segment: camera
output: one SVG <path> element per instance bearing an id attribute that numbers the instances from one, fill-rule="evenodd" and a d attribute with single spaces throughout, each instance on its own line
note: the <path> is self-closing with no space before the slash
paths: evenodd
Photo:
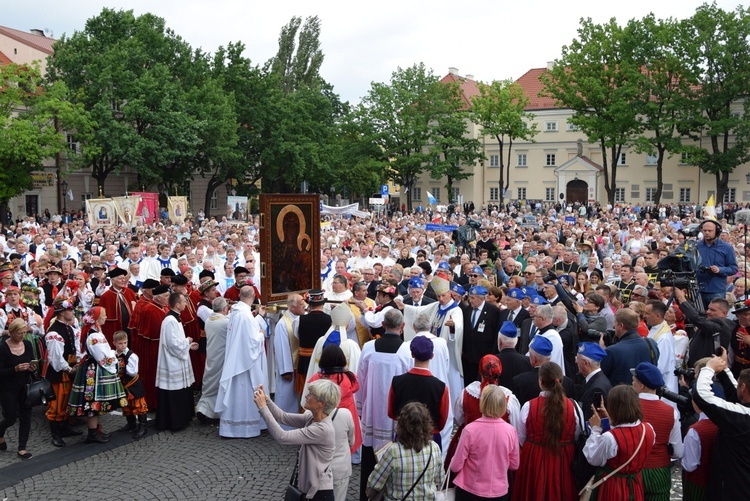
<path id="1" fill-rule="evenodd" d="M 682 289 L 688 289 L 694 279 L 694 273 L 690 272 L 677 272 L 670 270 L 661 270 L 658 275 L 657 279 L 662 287 L 674 287 Z"/>
<path id="2" fill-rule="evenodd" d="M 700 232 L 700 225 L 698 224 L 692 224 L 678 231 L 686 237 L 693 237 L 697 238 Z"/>
<path id="3" fill-rule="evenodd" d="M 690 406 L 690 400 L 689 398 L 670 391 L 664 386 L 656 389 L 656 394 L 660 397 L 667 400 L 674 402 L 680 408 L 686 408 Z"/>
<path id="4" fill-rule="evenodd" d="M 712 273 L 710 269 L 710 267 L 704 266 L 702 265 L 698 267 L 699 271 L 701 271 L 707 273 Z"/>
<path id="5" fill-rule="evenodd" d="M 691 386 L 694 380 L 696 376 L 695 371 L 693 368 L 686 369 L 682 368 L 678 368 L 674 370 L 674 374 L 679 380 L 680 376 L 684 377 L 687 384 Z"/>

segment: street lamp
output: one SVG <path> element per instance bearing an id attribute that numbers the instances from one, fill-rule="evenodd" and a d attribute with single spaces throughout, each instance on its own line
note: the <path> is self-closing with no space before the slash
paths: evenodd
<path id="1" fill-rule="evenodd" d="M 62 192 L 63 204 L 63 212 L 67 211 L 66 203 L 67 201 L 67 197 L 68 185 L 67 181 L 63 180 L 61 183 Z"/>

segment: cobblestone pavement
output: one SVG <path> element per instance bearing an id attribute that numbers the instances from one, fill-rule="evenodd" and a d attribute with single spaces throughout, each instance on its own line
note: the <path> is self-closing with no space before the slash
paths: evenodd
<path id="1" fill-rule="evenodd" d="M 157 433 L 151 427 L 145 439 L 133 442 L 126 433 L 113 433 L 113 448 L 105 450 L 108 445 L 85 444 L 82 437 L 66 438 L 67 447 L 58 449 L 49 444 L 49 433 L 42 409 L 35 409 L 28 450 L 35 455 L 30 461 L 22 461 L 16 457 L 17 424 L 7 431 L 8 451 L 0 452 L 0 500 L 37 499 L 69 501 L 101 496 L 109 500 L 281 500 L 294 466 L 296 448 L 278 445 L 266 432 L 256 439 L 223 439 L 218 436 L 218 425 L 200 425 L 196 420 L 186 429 L 176 434 L 168 431 Z M 104 431 L 113 431 L 124 424 L 124 419 L 116 415 L 102 416 Z M 358 499 L 359 466 L 354 465 L 347 499 Z M 673 500 L 680 500 L 682 496 L 678 469 L 673 469 Z M 86 487 L 87 482 L 94 482 L 97 488 Z M 77 428 L 85 431 L 85 424 Z"/>

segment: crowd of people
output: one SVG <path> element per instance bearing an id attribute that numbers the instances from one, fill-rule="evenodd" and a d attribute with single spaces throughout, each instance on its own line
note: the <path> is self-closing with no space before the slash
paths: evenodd
<path id="1" fill-rule="evenodd" d="M 44 377 L 56 396 L 45 408 L 53 446 L 60 447 L 86 423 L 88 444 L 109 441 L 98 420 L 102 414 L 122 408 L 124 427 L 136 440 L 146 436 L 150 411 L 158 428 L 180 431 L 193 420 L 218 423 L 221 437 L 253 438 L 265 430 L 281 443 L 300 445 L 292 483 L 311 500 L 345 500 L 353 464 L 361 464 L 360 499 L 433 499 L 442 488 L 455 488 L 456 499 L 574 499 L 589 481 L 598 499 L 669 499 L 673 461 L 682 463 L 684 499 L 741 499 L 750 453 L 744 430 L 750 425 L 750 328 L 745 227 L 720 216 L 737 217 L 737 206 L 699 216 L 702 208 L 591 206 L 465 208 L 457 213 L 399 212 L 363 218 L 338 216 L 321 222 L 320 288 L 292 293 L 276 313 L 260 303 L 259 224 L 188 218 L 181 226 L 162 220 L 155 225 L 91 230 L 85 218 L 28 218 L 0 231 L 0 328 L 4 340 L 0 347 L 0 450 L 6 450 L 5 430 L 19 421 L 18 457 L 26 460 L 32 408 L 26 393 L 27 384 Z M 430 223 L 458 228 L 453 233 L 428 229 Z"/>

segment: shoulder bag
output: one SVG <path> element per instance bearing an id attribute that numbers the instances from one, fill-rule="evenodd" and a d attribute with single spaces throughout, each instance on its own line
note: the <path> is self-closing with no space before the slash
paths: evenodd
<path id="1" fill-rule="evenodd" d="M 299 458 L 301 447 L 299 452 L 298 450 L 297 461 L 291 477 L 290 482 L 285 492 L 284 501 L 304 501 L 306 498 L 306 494 L 297 488 L 298 476 Z"/>
<path id="2" fill-rule="evenodd" d="M 594 482 L 595 475 L 591 477 L 586 485 L 579 493 L 579 497 L 580 501 L 589 501 L 594 490 L 598 488 L 602 484 L 617 473 L 631 462 L 639 452 L 644 441 L 646 433 L 645 425 L 642 422 L 643 433 L 638 446 L 634 453 L 627 461 L 611 472 L 599 480 Z"/>
<path id="3" fill-rule="evenodd" d="M 48 364 L 45 364 L 40 380 L 32 382 L 26 385 L 25 390 L 25 404 L 28 406 L 34 406 L 47 405 L 48 402 L 57 399 L 50 381 L 46 379 L 46 371 Z"/>

